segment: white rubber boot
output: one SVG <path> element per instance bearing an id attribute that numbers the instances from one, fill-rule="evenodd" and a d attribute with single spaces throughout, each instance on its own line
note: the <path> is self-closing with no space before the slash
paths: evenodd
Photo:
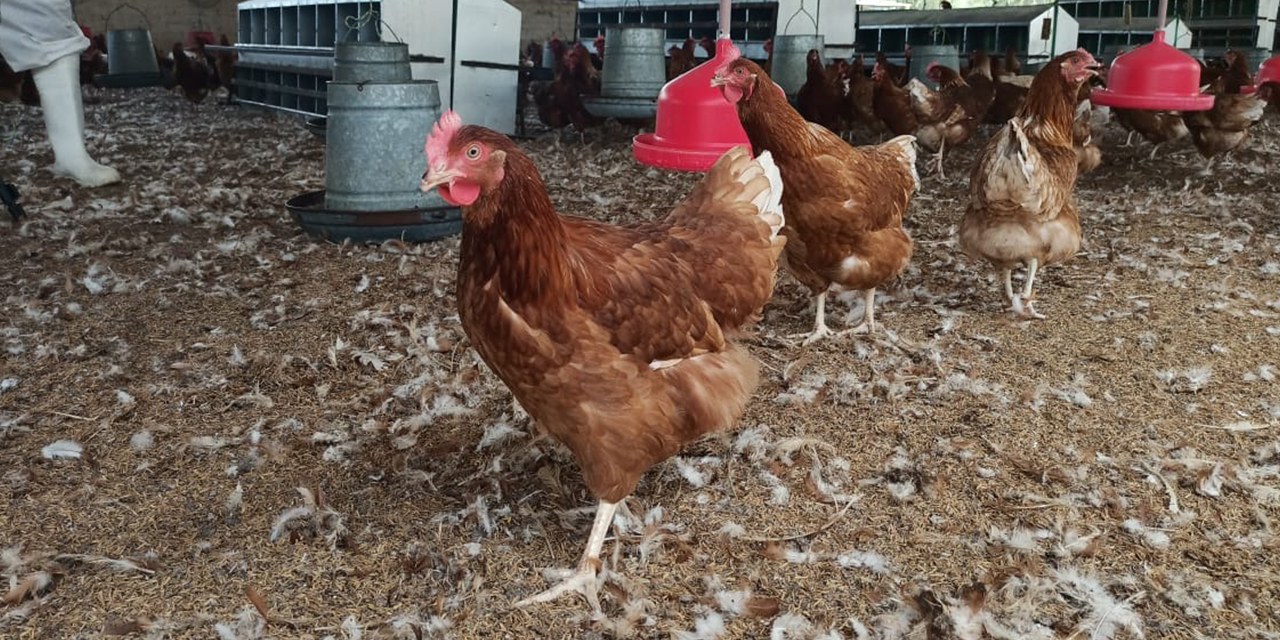
<path id="1" fill-rule="evenodd" d="M 84 186 L 95 187 L 117 182 L 121 179 L 116 169 L 96 163 L 88 154 L 84 145 L 84 121 L 82 97 L 79 82 L 79 55 L 66 55 L 44 67 L 33 69 L 33 76 L 41 98 L 41 103 L 48 136 L 55 155 L 55 162 L 52 169 L 57 174 L 69 176 Z"/>

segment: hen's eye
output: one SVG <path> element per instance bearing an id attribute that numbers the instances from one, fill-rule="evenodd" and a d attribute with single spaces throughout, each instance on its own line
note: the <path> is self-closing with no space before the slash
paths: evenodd
<path id="1" fill-rule="evenodd" d="M 740 76 L 744 74 L 745 72 L 744 68 L 740 67 L 736 69 L 735 70 L 735 74 Z"/>
<path id="2" fill-rule="evenodd" d="M 477 159 L 481 156 L 481 151 L 479 147 L 475 145 L 469 146 L 466 151 L 466 155 L 468 159 L 473 160 Z"/>

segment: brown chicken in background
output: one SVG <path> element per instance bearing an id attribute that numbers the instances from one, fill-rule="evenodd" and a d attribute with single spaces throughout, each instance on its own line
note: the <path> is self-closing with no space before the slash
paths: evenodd
<path id="1" fill-rule="evenodd" d="M 1001 271 L 1005 295 L 1013 311 L 1025 318 L 1043 318 L 1032 306 L 1034 280 L 1038 268 L 1071 259 L 1081 246 L 1081 231 L 1074 195 L 1079 159 L 1072 139 L 1079 85 L 1097 74 L 1099 66 L 1089 53 L 1080 49 L 1053 58 L 1036 76 L 1021 112 L 1000 130 L 985 147 L 973 169 L 970 181 L 970 205 L 959 226 L 959 246 L 970 258 L 988 261 Z M 1013 293 L 1011 272 L 1017 265 L 1026 265 L 1027 275 L 1022 294 Z"/>
<path id="2" fill-rule="evenodd" d="M 828 292 L 862 290 L 865 307 L 863 322 L 849 332 L 874 332 L 875 289 L 897 278 L 908 265 L 912 252 L 912 241 L 902 226 L 911 198 L 920 184 L 915 169 L 916 153 L 912 136 L 900 136 L 878 146 L 852 147 L 825 128 L 805 121 L 761 68 L 746 58 L 730 56 L 717 71 L 712 82 L 735 107 L 753 150 L 771 152 L 783 179 L 782 205 L 788 219 L 783 234 L 787 237 L 786 268 L 817 297 L 816 328 L 804 338 L 805 345 L 834 334 L 825 324 L 825 300 Z"/>
<path id="3" fill-rule="evenodd" d="M 0 55 L 0 102 L 8 103 L 19 101 L 28 106 L 39 106 L 39 96 L 29 71 L 18 73 L 12 69 L 4 58 Z"/>
<path id="4" fill-rule="evenodd" d="M 1206 92 L 1215 95 L 1214 106 L 1208 111 L 1184 111 L 1182 117 L 1194 145 L 1206 163 L 1201 175 L 1209 175 L 1218 156 L 1238 149 L 1247 138 L 1250 127 L 1261 119 L 1265 112 L 1265 103 L 1255 94 L 1227 94 L 1224 88 L 1227 78 L 1223 75 Z"/>
<path id="5" fill-rule="evenodd" d="M 570 59 L 574 63 L 570 71 L 577 76 L 580 83 L 585 87 L 584 95 L 599 95 L 601 88 L 601 73 L 593 64 L 590 52 L 581 42 L 576 42 L 570 53 Z"/>
<path id="6" fill-rule="evenodd" d="M 1013 76 L 1017 76 L 1021 75 L 1021 64 L 1017 54 L 1017 50 L 1012 44 L 1006 47 L 1004 62 L 1001 72 L 1004 75 Z"/>
<path id="7" fill-rule="evenodd" d="M 764 63 L 763 68 L 766 73 L 771 75 L 772 69 L 772 64 L 774 51 L 773 40 L 772 38 L 767 38 L 763 44 L 763 48 L 766 54 L 766 60 Z"/>
<path id="8" fill-rule="evenodd" d="M 863 55 L 858 55 L 849 67 L 846 74 L 847 90 L 845 96 L 845 118 L 851 127 L 855 125 L 860 125 L 870 131 L 878 130 L 883 125 L 875 113 L 875 83 L 866 73 Z"/>
<path id="9" fill-rule="evenodd" d="M 911 97 L 906 90 L 898 86 L 885 66 L 878 61 L 873 69 L 873 114 L 893 135 L 914 135 L 917 129 L 917 121 L 912 106 Z"/>
<path id="10" fill-rule="evenodd" d="M 946 179 L 943 167 L 947 151 L 958 147 L 969 140 L 978 124 L 976 117 L 979 110 L 973 90 L 955 70 L 934 62 L 927 69 L 927 75 L 940 86 L 936 92 L 914 77 L 906 84 L 918 125 L 916 136 L 919 145 L 937 156 L 937 174 L 942 179 Z"/>
<path id="11" fill-rule="evenodd" d="M 1226 70 L 1221 74 L 1222 84 L 1221 92 L 1225 95 L 1235 95 L 1241 93 L 1242 88 L 1252 86 L 1254 82 L 1253 75 L 1248 67 L 1248 63 L 1244 56 L 1235 50 L 1229 49 L 1224 53 L 1224 60 L 1227 66 Z M 1202 81 L 1201 86 L 1210 85 L 1214 83 Z"/>
<path id="12" fill-rule="evenodd" d="M 552 81 L 538 86 L 534 91 L 534 98 L 540 121 L 551 128 L 559 130 L 572 124 L 581 137 L 594 118 L 587 112 L 581 97 L 589 92 L 585 74 L 578 68 L 583 64 L 574 50 L 570 50 L 557 40 L 551 40 L 551 50 L 561 56 L 555 59 L 555 76 Z"/>
<path id="13" fill-rule="evenodd" d="M 1093 139 L 1092 104 L 1090 100 L 1082 100 L 1077 105 L 1072 131 L 1073 144 L 1076 148 L 1077 158 L 1078 174 L 1083 175 L 1091 173 L 1101 165 L 1102 159 L 1102 154 L 1099 144 Z"/>
<path id="14" fill-rule="evenodd" d="M 977 110 L 974 116 L 978 123 L 984 122 L 995 98 L 995 83 L 991 61 L 984 51 L 979 50 L 972 54 L 968 71 L 963 74 L 966 83 L 970 86 Z"/>
<path id="15" fill-rule="evenodd" d="M 180 43 L 175 43 L 170 51 L 174 63 L 173 78 L 175 86 L 180 88 L 185 98 L 193 103 L 200 104 L 210 91 L 210 74 L 216 77 L 216 73 L 208 67 L 203 56 L 195 57 L 189 56 Z"/>
<path id="16" fill-rule="evenodd" d="M 910 73 L 912 50 L 909 44 L 904 49 L 905 66 L 899 66 L 888 61 L 887 56 L 884 51 L 878 51 L 876 55 L 876 65 L 882 65 L 891 80 L 898 86 L 904 86 L 910 78 Z"/>
<path id="17" fill-rule="evenodd" d="M 992 102 L 985 115 L 984 122 L 991 124 L 998 124 L 1002 125 L 1010 120 L 1020 111 L 1034 77 L 1005 73 L 999 60 L 988 58 L 993 74 L 993 95 Z M 1017 58 L 1010 49 L 1006 56 L 1012 55 L 1015 62 Z"/>
<path id="18" fill-rule="evenodd" d="M 517 605 L 547 602 L 576 591 L 583 594 L 598 615 L 597 568 L 616 510 L 646 472 L 704 434 L 731 428 L 738 420 L 758 382 L 758 362 L 732 339 L 754 320 L 772 295 L 782 239 L 781 177 L 766 151 L 754 160 L 743 146 L 729 151 L 710 169 L 697 188 L 663 220 L 624 227 L 556 213 L 535 164 L 508 137 L 477 126 L 464 126 L 452 110 L 443 115 L 427 140 L 428 170 L 421 186 L 464 208 L 456 304 L 462 326 L 476 351 L 538 425 L 572 452 L 587 486 L 599 502 L 582 561 L 565 581 Z"/>
<path id="19" fill-rule="evenodd" d="M 691 70 L 696 67 L 695 46 L 695 41 L 691 38 L 687 38 L 681 48 L 673 47 L 668 51 L 669 55 L 667 71 L 667 80 L 669 81 Z"/>
<path id="20" fill-rule="evenodd" d="M 1178 140 L 1188 135 L 1189 131 L 1180 113 L 1173 111 L 1158 111 L 1114 108 L 1110 111 L 1114 120 L 1130 133 L 1124 146 L 1129 146 L 1135 133 L 1154 145 L 1148 159 L 1154 159 L 1161 145 Z"/>
<path id="21" fill-rule="evenodd" d="M 818 124 L 839 135 L 843 129 L 842 124 L 843 103 L 842 80 L 837 79 L 833 80 L 824 68 L 820 53 L 816 49 L 807 52 L 807 72 L 806 81 L 796 93 L 796 109 L 805 120 Z"/>
<path id="22" fill-rule="evenodd" d="M 81 54 L 80 63 L 80 84 L 84 86 L 93 84 L 95 76 L 108 73 L 105 37 L 101 34 L 95 34 L 90 40 L 90 46 Z"/>

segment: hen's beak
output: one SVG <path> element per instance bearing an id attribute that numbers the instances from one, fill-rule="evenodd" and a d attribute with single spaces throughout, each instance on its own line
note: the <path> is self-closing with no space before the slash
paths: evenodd
<path id="1" fill-rule="evenodd" d="M 711 87 L 719 87 L 724 86 L 728 84 L 728 78 L 719 74 L 713 76 L 711 83 Z"/>
<path id="2" fill-rule="evenodd" d="M 430 168 L 424 175 L 420 184 L 420 192 L 427 193 L 440 186 L 449 183 L 458 176 L 455 173 L 444 168 Z"/>
<path id="3" fill-rule="evenodd" d="M 1087 66 L 1083 67 L 1088 71 L 1094 76 L 1098 76 L 1103 68 L 1102 64 L 1096 62 Z"/>

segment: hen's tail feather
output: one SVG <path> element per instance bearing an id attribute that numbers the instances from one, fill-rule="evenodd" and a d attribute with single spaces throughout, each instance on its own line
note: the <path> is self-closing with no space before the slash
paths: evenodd
<path id="1" fill-rule="evenodd" d="M 909 168 L 914 184 L 913 193 L 919 190 L 921 184 L 916 165 L 918 154 L 916 143 L 916 137 L 912 135 L 899 135 L 879 145 L 883 149 L 895 149 L 895 153 L 900 155 L 905 166 Z"/>
<path id="2" fill-rule="evenodd" d="M 761 174 L 769 180 L 769 189 L 761 192 L 751 201 L 760 213 L 760 217 L 771 227 L 771 239 L 776 240 L 781 230 L 785 225 L 785 217 L 781 201 L 783 192 L 783 183 L 780 173 L 769 152 L 765 151 L 755 159 L 755 163 L 740 175 L 739 181 L 746 184 Z"/>

